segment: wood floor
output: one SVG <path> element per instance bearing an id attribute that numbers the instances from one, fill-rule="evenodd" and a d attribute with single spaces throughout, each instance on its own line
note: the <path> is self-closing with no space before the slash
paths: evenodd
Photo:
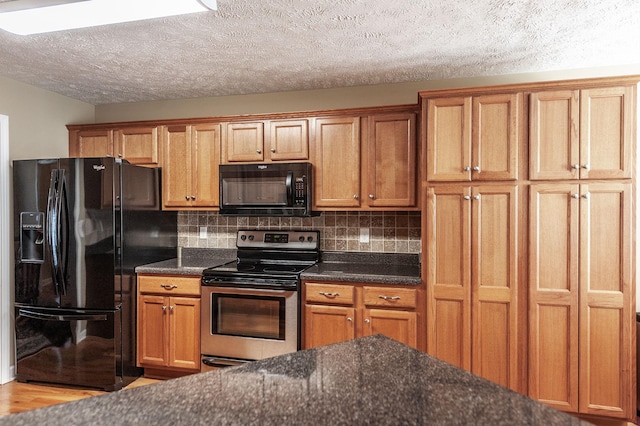
<path id="1" fill-rule="evenodd" d="M 0 416 L 6 415 L 76 400 L 104 394 L 106 392 L 98 390 L 36 384 L 30 383 L 21 383 L 14 381 L 0 386 Z M 149 384 L 158 382 L 159 380 L 146 378 L 139 378 L 124 389 L 128 389 Z"/>

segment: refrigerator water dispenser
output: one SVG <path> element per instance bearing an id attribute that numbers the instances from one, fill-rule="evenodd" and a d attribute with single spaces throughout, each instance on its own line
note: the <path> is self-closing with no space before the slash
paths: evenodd
<path id="1" fill-rule="evenodd" d="M 24 263 L 44 263 L 44 212 L 21 212 L 20 217 L 20 260 Z"/>

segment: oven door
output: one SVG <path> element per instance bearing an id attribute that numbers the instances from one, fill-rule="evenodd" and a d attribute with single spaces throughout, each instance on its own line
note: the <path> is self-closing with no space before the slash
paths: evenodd
<path id="1" fill-rule="evenodd" d="M 202 286 L 201 349 L 203 355 L 230 359 L 251 360 L 261 359 L 297 351 L 299 347 L 298 328 L 298 292 L 291 290 Z"/>

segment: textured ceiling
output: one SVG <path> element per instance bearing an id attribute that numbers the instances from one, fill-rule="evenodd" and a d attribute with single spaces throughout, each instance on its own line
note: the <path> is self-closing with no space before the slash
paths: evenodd
<path id="1" fill-rule="evenodd" d="M 640 63 L 640 0 L 364 0 L 218 0 L 218 10 L 162 19 L 30 36 L 18 36 L 0 30 L 0 75 L 93 104 L 145 101 L 298 90 L 582 68 Z"/>

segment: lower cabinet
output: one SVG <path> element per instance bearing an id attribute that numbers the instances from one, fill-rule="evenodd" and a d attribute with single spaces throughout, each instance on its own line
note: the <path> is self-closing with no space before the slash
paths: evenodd
<path id="1" fill-rule="evenodd" d="M 173 377 L 200 371 L 200 277 L 149 275 L 139 275 L 138 280 L 137 365 L 145 368 L 145 377 Z"/>
<path id="2" fill-rule="evenodd" d="M 418 347 L 417 334 L 418 313 L 416 312 L 417 296 L 417 289 L 399 286 L 380 286 L 357 284 L 328 283 L 305 281 L 303 285 L 304 293 L 304 323 L 303 346 L 306 349 L 375 334 L 381 334 L 416 348 Z"/>

